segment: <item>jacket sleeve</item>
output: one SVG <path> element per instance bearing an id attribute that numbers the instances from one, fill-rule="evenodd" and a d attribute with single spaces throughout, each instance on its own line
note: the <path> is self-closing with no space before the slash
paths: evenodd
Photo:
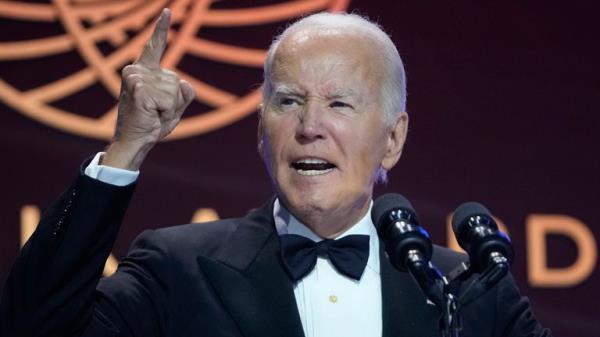
<path id="1" fill-rule="evenodd" d="M 86 176 L 82 173 L 44 215 L 35 231 L 23 248 L 13 266 L 5 284 L 0 302 L 0 336 L 72 336 L 81 332 L 85 325 L 97 325 L 95 312 L 96 290 L 98 282 L 102 275 L 103 267 L 115 240 L 125 212 L 136 184 L 120 187 L 104 183 Z"/>
<path id="2" fill-rule="evenodd" d="M 170 267 L 168 250 L 161 239 L 158 231 L 147 230 L 137 237 L 126 257 L 119 264 L 118 270 L 109 277 L 101 279 L 96 289 L 94 310 L 92 318 L 80 337 L 118 336 L 145 337 L 154 337 L 165 336 L 168 328 L 169 307 L 168 294 L 176 284 L 171 278 L 173 274 Z"/>
<path id="3" fill-rule="evenodd" d="M 531 337 L 552 337 L 551 330 L 542 327 L 533 314 L 531 306 L 528 298 L 521 295 L 511 274 L 510 273 L 499 282 L 496 292 L 496 330 L 494 335 L 500 337 L 520 337 L 524 336 Z"/>

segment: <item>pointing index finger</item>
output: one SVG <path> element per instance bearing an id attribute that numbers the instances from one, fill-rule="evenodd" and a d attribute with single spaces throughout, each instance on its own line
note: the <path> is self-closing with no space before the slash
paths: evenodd
<path id="1" fill-rule="evenodd" d="M 147 41 L 141 54 L 136 62 L 152 68 L 160 68 L 160 60 L 166 47 L 167 41 L 167 34 L 170 24 L 171 12 L 168 8 L 164 8 L 156 22 L 152 37 Z"/>

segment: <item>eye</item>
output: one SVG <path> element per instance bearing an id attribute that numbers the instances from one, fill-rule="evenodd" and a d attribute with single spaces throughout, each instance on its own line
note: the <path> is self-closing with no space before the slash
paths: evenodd
<path id="1" fill-rule="evenodd" d="M 298 105 L 299 103 L 297 100 L 289 97 L 284 97 L 279 100 L 279 105 L 282 106 L 288 107 Z"/>
<path id="2" fill-rule="evenodd" d="M 337 101 L 333 101 L 328 105 L 332 108 L 351 108 L 353 107 L 349 104 L 341 101 L 335 100 Z"/>

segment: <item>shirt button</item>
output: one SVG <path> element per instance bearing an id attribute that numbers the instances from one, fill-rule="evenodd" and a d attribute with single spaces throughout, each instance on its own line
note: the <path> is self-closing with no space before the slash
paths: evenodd
<path id="1" fill-rule="evenodd" d="M 330 295 L 329 297 L 329 301 L 332 303 L 336 303 L 338 301 L 338 297 L 334 295 Z"/>

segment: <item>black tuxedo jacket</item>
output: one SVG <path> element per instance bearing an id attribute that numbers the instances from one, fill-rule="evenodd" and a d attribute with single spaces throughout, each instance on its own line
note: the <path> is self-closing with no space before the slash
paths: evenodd
<path id="1" fill-rule="evenodd" d="M 117 187 L 81 175 L 47 213 L 17 260 L 5 285 L 0 305 L 1 336 L 219 336 L 302 337 L 303 333 L 293 291 L 293 285 L 281 265 L 279 254 L 279 242 L 272 215 L 272 202 L 245 217 L 200 224 L 191 224 L 144 232 L 139 236 L 113 276 L 101 279 L 104 262 L 112 247 L 134 186 Z M 541 328 L 533 316 L 526 298 L 521 297 L 511 277 L 507 277 L 478 301 L 463 309 L 463 336 L 548 336 L 549 332 Z M 382 317 L 384 337 L 437 336 L 438 311 L 428 303 L 409 275 L 395 270 L 381 251 Z M 436 246 L 433 260 L 445 272 L 463 260 L 464 256 Z"/>

